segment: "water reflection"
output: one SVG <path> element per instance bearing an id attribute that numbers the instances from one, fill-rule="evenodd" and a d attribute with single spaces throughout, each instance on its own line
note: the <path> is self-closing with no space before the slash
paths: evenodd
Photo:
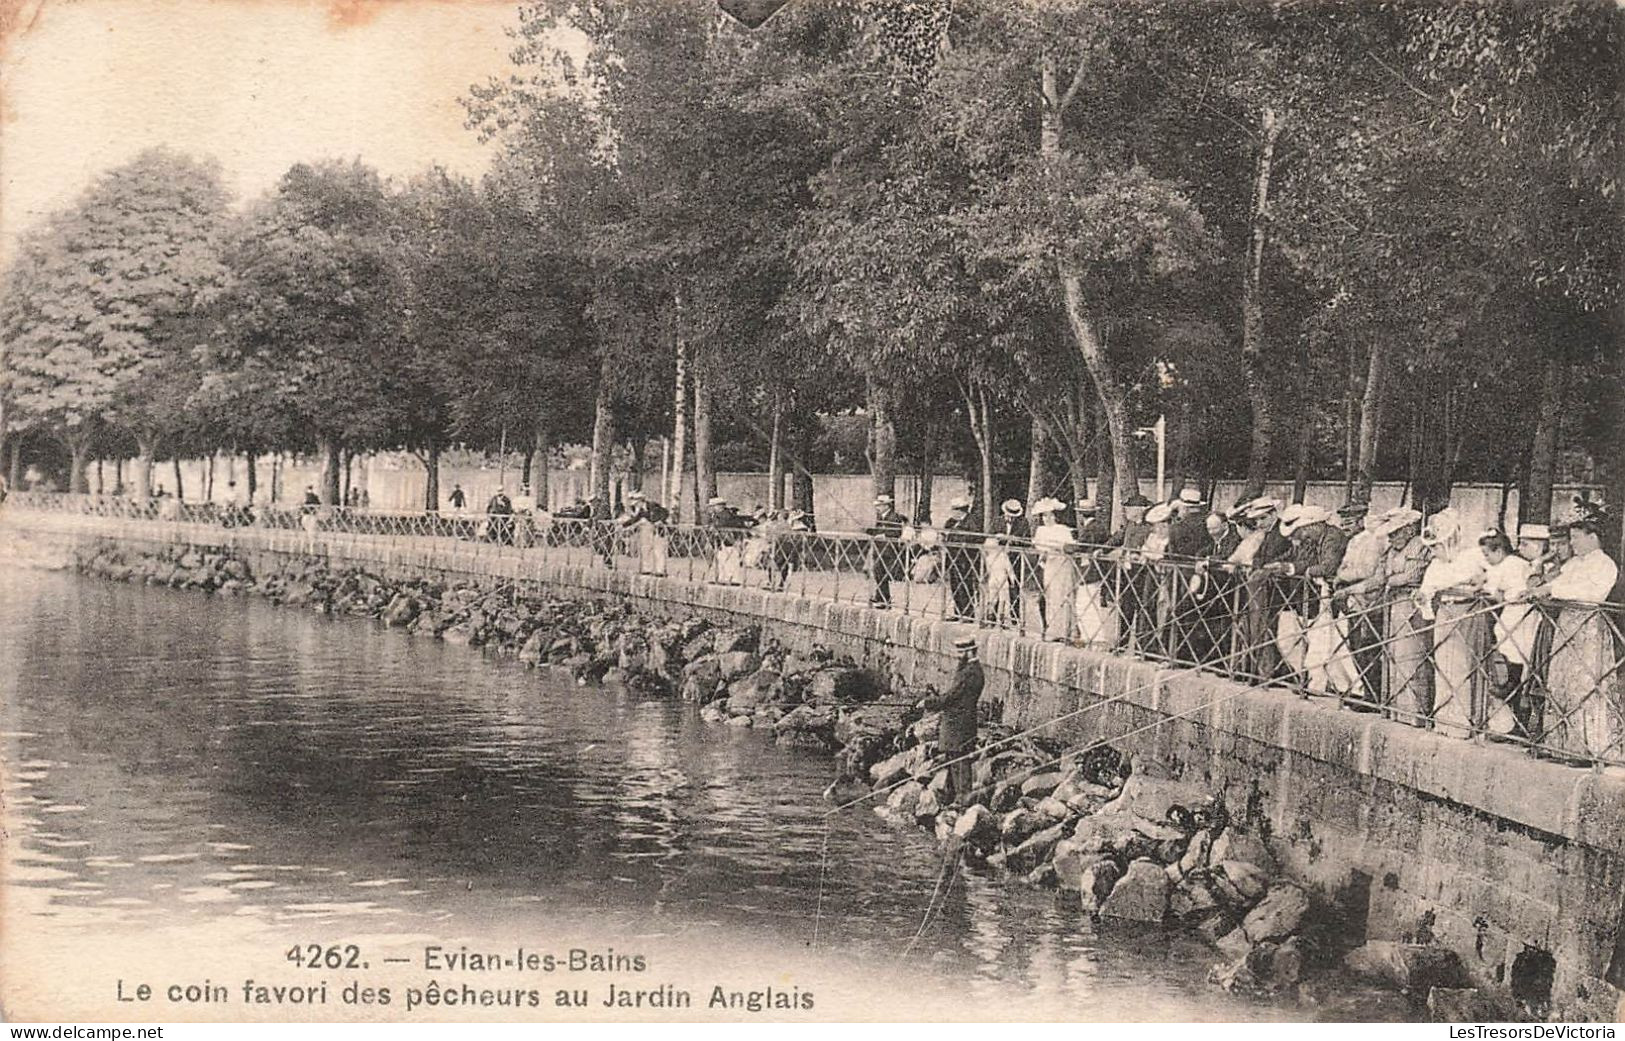
<path id="1" fill-rule="evenodd" d="M 1143 929 L 1095 934 L 1088 923 L 1042 894 L 959 873 L 910 959 L 899 959 L 931 899 L 942 857 L 927 835 L 889 830 L 867 812 L 845 814 L 830 829 L 818 953 L 810 951 L 826 826 L 819 794 L 831 771 L 826 757 L 776 748 L 766 735 L 702 724 L 686 707 L 574 687 L 520 667 L 349 619 L 330 619 L 258 603 L 27 573 L 0 575 L 0 645 L 10 649 L 0 688 L 7 846 L 7 920 L 48 942 L 86 932 L 142 943 L 153 928 L 181 929 L 176 956 L 199 956 L 248 928 L 289 943 L 321 931 L 396 939 L 557 935 L 563 922 L 612 939 L 678 937 L 677 960 L 818 965 L 851 976 L 852 986 L 896 990 L 895 974 L 944 988 L 965 1015 L 1218 1018 L 1303 1014 L 1217 995 L 1202 982 L 1213 956 L 1189 940 Z"/>

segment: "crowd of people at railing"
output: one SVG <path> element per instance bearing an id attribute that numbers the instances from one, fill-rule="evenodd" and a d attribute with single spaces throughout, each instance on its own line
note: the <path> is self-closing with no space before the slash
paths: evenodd
<path id="1" fill-rule="evenodd" d="M 1113 532 L 1093 501 L 1005 501 L 993 532 L 972 530 L 968 500 L 958 499 L 940 530 L 911 526 L 885 495 L 875 502 L 872 606 L 891 607 L 891 583 L 908 563 L 934 559 L 949 590 L 948 617 L 1038 630 L 1045 639 L 1114 649 L 1337 696 L 1352 709 L 1384 712 L 1413 724 L 1538 744 L 1575 761 L 1625 760 L 1625 702 L 1620 683 L 1619 566 L 1600 546 L 1607 518 L 1602 505 L 1579 499 L 1562 524 L 1523 524 L 1516 544 L 1498 528 L 1471 534 L 1449 507 L 1427 517 L 1411 507 L 1377 511 L 1353 501 L 1334 511 L 1261 497 L 1211 511 L 1194 487 L 1170 501 L 1127 500 L 1122 524 Z"/>
<path id="2" fill-rule="evenodd" d="M 1263 497 L 1212 510 L 1194 487 L 1161 504 L 1129 497 L 1116 528 L 1093 501 L 1004 501 L 990 532 L 978 530 L 967 499 L 955 498 L 943 524 L 914 524 L 884 495 L 876 497 L 874 519 L 864 532 L 818 534 L 812 517 L 799 510 L 738 509 L 713 496 L 697 525 L 676 525 L 663 505 L 634 489 L 613 514 L 604 500 L 578 501 L 552 512 L 539 511 L 527 488 L 512 500 L 500 489 L 478 514 L 468 512 L 459 485 L 451 493 L 452 514 L 393 515 L 322 506 L 312 488 L 298 507 L 192 506 L 185 516 L 175 500 L 140 505 L 135 516 L 376 534 L 439 535 L 516 547 L 573 547 L 589 551 L 595 566 L 665 574 L 679 557 L 689 578 L 838 597 L 858 585 L 872 608 L 895 609 L 899 584 L 908 598 L 903 607 L 1075 644 L 1215 670 L 1255 682 L 1277 682 L 1440 731 L 1520 741 L 1581 762 L 1625 762 L 1625 701 L 1618 565 L 1600 546 L 1606 508 L 1580 499 L 1560 524 L 1521 524 L 1514 540 L 1499 529 L 1468 533 L 1454 510 L 1376 509 L 1351 501 L 1335 511 Z"/>

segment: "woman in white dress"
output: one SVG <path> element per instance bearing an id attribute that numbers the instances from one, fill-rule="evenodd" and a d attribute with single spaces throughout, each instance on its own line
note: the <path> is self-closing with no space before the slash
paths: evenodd
<path id="1" fill-rule="evenodd" d="M 1476 603 L 1463 603 L 1461 599 L 1481 589 L 1487 567 L 1486 558 L 1476 544 L 1467 544 L 1458 513 L 1451 507 L 1432 514 L 1423 530 L 1422 541 L 1434 554 L 1424 571 L 1415 599 L 1420 615 L 1429 632 L 1428 642 L 1434 683 L 1433 726 L 1438 732 L 1453 736 L 1468 736 L 1480 719 L 1489 717 L 1488 705 L 1475 706 L 1475 688 L 1482 701 L 1482 647 L 1487 644 L 1489 623 L 1476 609 Z"/>
<path id="2" fill-rule="evenodd" d="M 1066 640 L 1073 627 L 1073 599 L 1078 583 L 1078 575 L 1069 550 L 1077 545 L 1071 526 L 1059 523 L 1057 515 L 1064 508 L 1061 502 L 1053 498 L 1043 498 L 1033 505 L 1030 511 L 1036 522 L 1031 539 L 1040 562 L 1046 604 L 1044 640 Z"/>

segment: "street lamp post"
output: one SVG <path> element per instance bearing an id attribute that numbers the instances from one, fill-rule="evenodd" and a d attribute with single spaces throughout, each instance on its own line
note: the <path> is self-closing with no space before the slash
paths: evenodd
<path id="1" fill-rule="evenodd" d="M 1136 435 L 1147 436 L 1154 436 L 1156 440 L 1156 497 L 1159 502 L 1166 500 L 1165 476 L 1166 468 L 1166 423 L 1165 416 L 1159 415 L 1158 420 L 1152 426 L 1136 429 Z"/>

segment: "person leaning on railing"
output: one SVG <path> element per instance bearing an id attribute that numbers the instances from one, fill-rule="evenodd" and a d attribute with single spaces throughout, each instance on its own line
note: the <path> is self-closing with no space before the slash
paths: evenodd
<path id="1" fill-rule="evenodd" d="M 609 499 L 602 495 L 594 495 L 589 501 L 589 518 L 587 525 L 593 552 L 602 562 L 606 570 L 615 570 L 615 551 L 616 529 Z"/>
<path id="2" fill-rule="evenodd" d="M 1108 600 L 1105 582 L 1107 567 L 1101 561 L 1111 537 L 1109 525 L 1101 516 L 1094 500 L 1085 498 L 1077 501 L 1074 508 L 1079 524 L 1075 533 L 1076 545 L 1077 588 L 1073 598 L 1076 637 L 1083 645 L 1110 646 L 1116 642 L 1118 627 L 1116 615 Z"/>
<path id="3" fill-rule="evenodd" d="M 810 529 L 806 516 L 801 510 L 780 510 L 774 514 L 764 526 L 764 536 L 768 542 L 768 556 L 769 588 L 782 591 L 788 587 L 790 576 L 801 567 L 803 544 Z"/>
<path id="4" fill-rule="evenodd" d="M 1230 560 L 1244 567 L 1244 604 L 1240 615 L 1241 630 L 1235 642 L 1240 653 L 1235 667 L 1243 674 L 1258 679 L 1273 679 L 1280 662 L 1274 638 L 1281 604 L 1276 577 L 1264 569 L 1266 565 L 1289 559 L 1293 544 L 1281 533 L 1279 525 L 1281 508 L 1279 500 L 1261 496 L 1248 503 L 1240 517 L 1249 530 Z"/>
<path id="5" fill-rule="evenodd" d="M 1061 523 L 1060 517 L 1065 505 L 1053 497 L 1044 497 L 1033 503 L 1029 511 L 1035 523 L 1032 538 L 1045 604 L 1042 614 L 1043 639 L 1058 641 L 1068 639 L 1073 627 L 1073 598 L 1078 584 L 1076 570 L 1069 552 L 1077 545 L 1071 526 Z"/>
<path id="6" fill-rule="evenodd" d="M 948 621 L 972 621 L 975 617 L 975 595 L 979 584 L 977 543 L 981 540 L 969 516 L 970 500 L 960 495 L 949 502 L 949 518 L 943 523 L 943 578 L 949 589 Z"/>
<path id="7" fill-rule="evenodd" d="M 715 581 L 723 585 L 742 585 L 744 578 L 743 554 L 740 546 L 748 526 L 746 519 L 730 506 L 725 498 L 719 495 L 708 499 L 705 521 L 714 541 Z"/>
<path id="8" fill-rule="evenodd" d="M 1538 702 L 1526 683 L 1526 674 L 1533 659 L 1540 629 L 1540 616 L 1526 598 L 1533 570 L 1533 562 L 1541 556 L 1550 533 L 1545 525 L 1525 524 L 1520 527 L 1518 552 L 1514 552 L 1508 538 L 1497 529 L 1483 532 L 1478 541 L 1486 562 L 1482 583 L 1482 595 L 1492 603 L 1505 604 L 1498 610 L 1493 629 L 1494 648 L 1490 672 L 1495 696 L 1510 709 L 1513 721 L 1510 733 L 1523 740 L 1539 740 Z M 1501 728 L 1490 726 L 1492 736 Z"/>
<path id="9" fill-rule="evenodd" d="M 1403 507 L 1391 511 L 1383 526 L 1390 542 L 1384 557 L 1382 582 L 1389 605 L 1388 641 L 1386 659 L 1388 670 L 1385 686 L 1385 704 L 1398 719 L 1421 726 L 1432 711 L 1432 673 L 1429 657 L 1429 625 L 1411 591 L 1418 586 L 1433 553 L 1421 534 L 1421 512 Z"/>
<path id="10" fill-rule="evenodd" d="M 636 540 L 639 572 L 643 574 L 665 575 L 667 571 L 667 544 L 664 526 L 669 516 L 664 507 L 648 499 L 643 491 L 639 489 L 628 493 L 623 512 L 618 521 L 621 527 L 632 531 Z"/>
<path id="11" fill-rule="evenodd" d="M 1572 555 L 1554 576 L 1529 588 L 1528 596 L 1553 600 L 1542 642 L 1549 642 L 1550 656 L 1546 664 L 1542 718 L 1544 749 L 1556 758 L 1584 762 L 1604 757 L 1625 758 L 1625 730 L 1620 719 L 1625 707 L 1619 704 L 1617 609 L 1602 606 L 1618 593 L 1619 566 L 1601 547 L 1602 516 L 1595 514 L 1575 519 L 1566 526 Z"/>
<path id="12" fill-rule="evenodd" d="M 1370 510 L 1368 503 L 1350 502 L 1339 509 L 1339 519 L 1349 539 L 1334 577 L 1333 609 L 1343 623 L 1348 650 L 1353 658 L 1358 686 L 1344 697 L 1344 705 L 1357 710 L 1369 711 L 1382 702 L 1382 609 L 1385 578 L 1382 572 L 1387 543 L 1384 527 L 1386 514 Z"/>
<path id="13" fill-rule="evenodd" d="M 1332 515 L 1325 509 L 1305 504 L 1291 504 L 1281 515 L 1278 531 L 1290 542 L 1290 551 L 1284 558 L 1262 564 L 1263 569 L 1282 578 L 1274 589 L 1281 601 L 1276 620 L 1276 650 L 1292 676 L 1303 677 L 1307 672 L 1309 651 L 1308 630 L 1320 613 L 1322 596 L 1342 559 L 1347 537 L 1329 523 Z M 1318 686 L 1324 687 L 1323 676 Z"/>
<path id="14" fill-rule="evenodd" d="M 868 568 L 872 584 L 870 606 L 879 609 L 888 609 L 891 605 L 891 583 L 902 576 L 904 552 L 901 542 L 904 528 L 909 525 L 909 519 L 895 510 L 892 495 L 882 494 L 874 499 L 875 521 L 864 533 L 870 538 Z"/>
<path id="15" fill-rule="evenodd" d="M 1020 627 L 1022 621 L 1021 600 L 1021 578 L 1024 568 L 1023 559 L 1024 553 L 1019 544 L 1028 538 L 1029 532 L 1023 506 L 1016 498 L 1001 502 L 999 519 L 984 542 L 983 566 L 984 580 L 983 612 L 999 625 Z"/>
<path id="16" fill-rule="evenodd" d="M 1146 514 L 1153 504 L 1144 495 L 1136 494 L 1123 501 L 1124 525 L 1108 541 L 1114 568 L 1109 590 L 1118 608 L 1120 620 L 1118 643 L 1120 649 L 1135 650 L 1148 647 L 1154 626 L 1154 599 L 1141 558 L 1143 549 L 1151 533 L 1151 526 L 1146 520 Z"/>

